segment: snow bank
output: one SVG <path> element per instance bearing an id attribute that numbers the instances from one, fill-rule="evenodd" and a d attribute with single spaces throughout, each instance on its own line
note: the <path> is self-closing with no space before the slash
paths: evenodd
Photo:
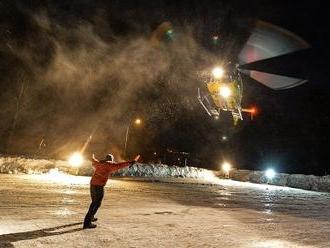
<path id="1" fill-rule="evenodd" d="M 92 175 L 93 169 L 90 162 L 86 162 L 79 168 L 72 168 L 67 161 L 56 160 L 36 159 L 25 157 L 10 157 L 0 156 L 0 173 L 6 173 L 13 174 L 22 173 L 33 174 L 46 173 L 54 168 L 58 168 L 59 170 L 70 174 L 88 176 Z M 135 164 L 119 171 L 112 175 L 115 176 L 125 176 L 148 177 L 171 177 L 194 178 L 204 178 L 209 177 L 211 172 L 209 170 L 192 167 L 185 167 L 169 166 L 161 164 Z"/>
<path id="2" fill-rule="evenodd" d="M 133 165 L 121 170 L 114 174 L 114 176 L 126 176 L 149 177 L 171 177 L 194 178 L 204 178 L 208 175 L 210 171 L 205 169 L 190 167 L 184 166 L 186 167 L 169 166 L 162 164 L 135 164 Z"/>
<path id="3" fill-rule="evenodd" d="M 238 170 L 234 170 L 230 172 L 229 177 L 234 180 L 241 181 L 248 181 L 254 183 L 267 183 L 273 185 L 286 186 L 294 188 L 298 188 L 308 190 L 319 191 L 330 192 L 330 176 L 317 176 L 311 175 L 295 174 L 277 173 L 273 179 L 268 179 L 263 171 Z"/>
<path id="4" fill-rule="evenodd" d="M 237 170 L 230 171 L 229 177 L 234 180 L 241 181 L 248 181 L 254 183 L 267 183 L 272 185 L 285 186 L 308 190 L 330 192 L 330 176 L 325 176 L 321 177 L 312 175 L 293 174 L 277 173 L 273 179 L 269 180 L 265 175 L 263 171 Z M 55 168 L 66 173 L 75 175 L 90 176 L 94 172 L 90 162 L 86 162 L 79 168 L 72 168 L 67 161 L 40 159 L 35 159 L 21 156 L 17 157 L 0 156 L 0 173 L 6 173 L 13 174 L 22 173 L 33 174 L 46 173 Z M 161 164 L 135 164 L 119 171 L 113 174 L 113 176 L 138 177 L 156 177 L 163 178 L 176 177 L 187 178 L 212 179 L 213 173 L 211 171 L 204 169 L 192 167 L 185 167 L 169 166 Z"/>
<path id="5" fill-rule="evenodd" d="M 31 158 L 22 156 L 8 157 L 10 156 L 0 156 L 0 173 L 16 174 L 21 173 L 33 174 L 46 173 L 50 170 L 54 168 L 58 168 L 58 169 L 67 173 L 74 174 L 77 172 L 77 169 L 71 168 L 69 164 L 65 161 L 58 160 L 38 159 Z M 87 163 L 82 166 L 86 167 Z"/>

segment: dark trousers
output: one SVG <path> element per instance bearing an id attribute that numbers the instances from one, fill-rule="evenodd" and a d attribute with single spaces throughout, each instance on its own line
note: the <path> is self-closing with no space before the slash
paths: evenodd
<path id="1" fill-rule="evenodd" d="M 90 224 L 93 218 L 101 204 L 104 194 L 104 186 L 100 186 L 90 185 L 90 192 L 92 201 L 90 205 L 89 209 L 85 217 L 84 221 L 84 225 L 89 224 Z"/>

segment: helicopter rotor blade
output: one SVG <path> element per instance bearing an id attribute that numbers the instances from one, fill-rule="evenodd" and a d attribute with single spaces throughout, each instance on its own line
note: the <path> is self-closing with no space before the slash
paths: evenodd
<path id="1" fill-rule="evenodd" d="M 255 27 L 245 45 L 238 56 L 239 62 L 241 65 L 257 61 L 279 56 L 289 53 L 308 48 L 310 47 L 308 43 L 300 37 L 289 31 L 278 26 L 259 20 L 256 23 Z"/>
<path id="2" fill-rule="evenodd" d="M 305 79 L 296 78 L 279 75 L 263 72 L 252 70 L 242 70 L 241 68 L 240 72 L 250 77 L 264 85 L 272 89 L 277 90 L 282 90 L 292 88 L 300 85 L 308 81 Z"/>
<path id="3" fill-rule="evenodd" d="M 314 51 L 311 49 L 300 50 L 295 52 L 271 58 L 249 63 L 250 64 L 239 65 L 237 69 L 246 70 L 251 70 L 269 73 L 271 74 L 284 75 L 288 77 L 298 78 L 302 78 L 306 79 L 311 77 L 312 69 L 315 65 L 315 60 L 316 62 Z"/>

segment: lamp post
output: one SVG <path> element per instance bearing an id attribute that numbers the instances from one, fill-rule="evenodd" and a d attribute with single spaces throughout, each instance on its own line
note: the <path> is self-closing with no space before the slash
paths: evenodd
<path id="1" fill-rule="evenodd" d="M 131 120 L 128 125 L 126 131 L 125 141 L 124 150 L 124 158 L 126 158 L 127 143 L 128 139 L 129 132 L 131 125 L 132 124 L 134 123 L 136 125 L 140 125 L 142 122 L 140 118 L 137 118 L 133 121 Z"/>

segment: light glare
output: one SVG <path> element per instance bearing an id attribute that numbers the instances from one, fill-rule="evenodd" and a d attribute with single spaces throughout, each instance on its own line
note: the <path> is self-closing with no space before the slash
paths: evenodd
<path id="1" fill-rule="evenodd" d="M 270 179 L 270 180 L 274 178 L 276 174 L 274 170 L 272 169 L 267 169 L 265 174 L 268 179 Z"/>
<path id="2" fill-rule="evenodd" d="M 221 67 L 215 67 L 212 71 L 212 73 L 214 77 L 214 78 L 219 79 L 223 77 L 224 75 L 224 69 Z"/>
<path id="3" fill-rule="evenodd" d="M 70 157 L 68 161 L 71 166 L 73 167 L 77 167 L 81 166 L 84 160 L 81 154 L 77 152 L 75 153 L 73 153 Z"/>
<path id="4" fill-rule="evenodd" d="M 231 95 L 231 91 L 229 87 L 225 86 L 222 86 L 221 88 L 220 86 L 219 93 L 222 97 L 227 98 Z"/>
<path id="5" fill-rule="evenodd" d="M 225 173 L 229 173 L 229 171 L 230 171 L 232 167 L 230 163 L 226 162 L 225 161 L 222 165 L 222 169 Z"/>

